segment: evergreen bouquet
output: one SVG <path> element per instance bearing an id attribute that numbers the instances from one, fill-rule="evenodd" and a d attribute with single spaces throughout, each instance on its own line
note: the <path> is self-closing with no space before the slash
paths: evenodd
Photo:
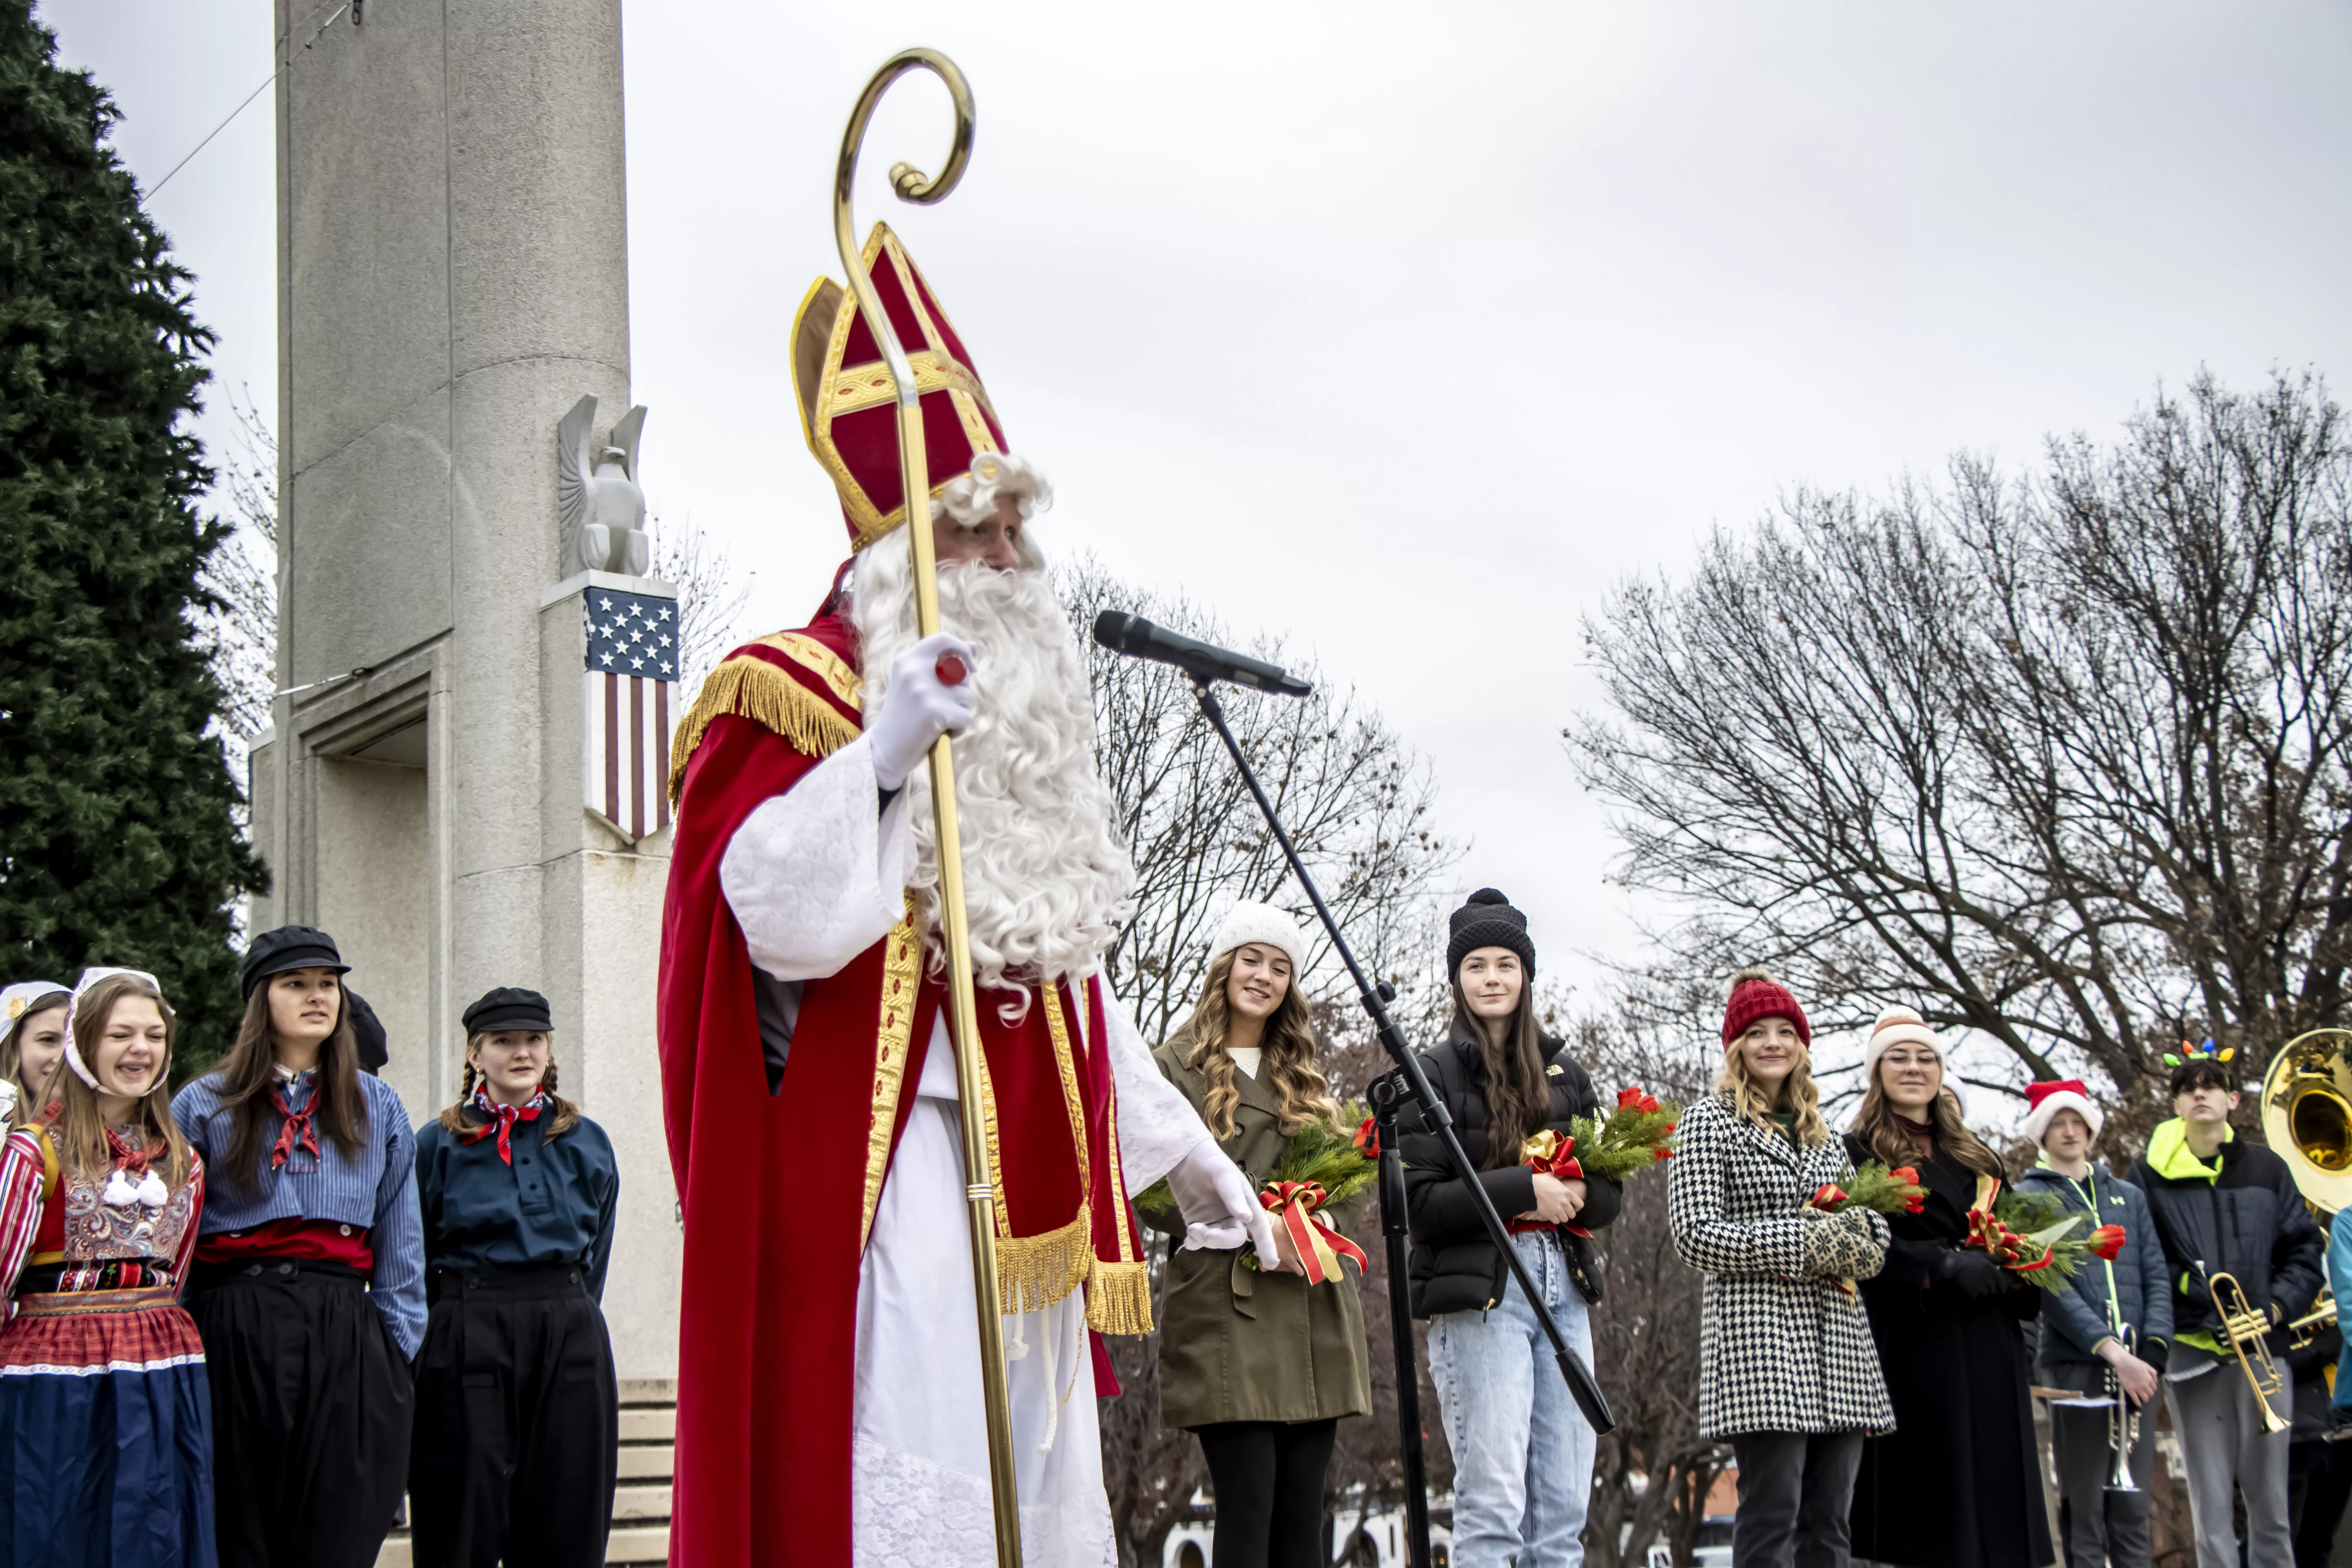
<path id="1" fill-rule="evenodd" d="M 1313 1117 L 1287 1139 L 1276 1166 L 1266 1185 L 1269 1190 L 1286 1184 L 1295 1188 L 1314 1187 L 1322 1194 L 1318 1207 L 1343 1202 L 1363 1191 L 1376 1174 L 1377 1142 L 1367 1108 L 1358 1101 L 1343 1101 L 1339 1123 Z M 1173 1195 L 1164 1177 L 1134 1198 L 1137 1208 L 1170 1228 L 1182 1229 L 1182 1220 Z M 1352 1134 L 1341 1129 L 1355 1126 Z"/>
<path id="2" fill-rule="evenodd" d="M 1615 1106 L 1603 1116 L 1573 1117 L 1563 1154 L 1572 1151 L 1579 1175 L 1601 1177 L 1619 1182 L 1673 1156 L 1673 1139 L 1682 1110 L 1676 1102 L 1660 1100 L 1636 1086 L 1621 1090 Z"/>
<path id="3" fill-rule="evenodd" d="M 1964 1246 L 1989 1253 L 2007 1269 L 2025 1276 L 2053 1294 L 2064 1290 L 2078 1272 L 2093 1257 L 2111 1262 L 2121 1249 L 2126 1235 L 2121 1226 L 2091 1226 L 2092 1215 L 2080 1211 L 2068 1212 L 2056 1194 L 2019 1192 L 1990 1176 L 1979 1176 L 1976 1199 L 1969 1213 L 1969 1237 Z"/>
<path id="4" fill-rule="evenodd" d="M 1927 1190 L 1918 1184 L 1916 1168 L 1908 1166 L 1891 1168 L 1884 1162 L 1873 1160 L 1848 1173 L 1839 1184 L 1822 1184 L 1807 1201 L 1810 1207 L 1834 1215 L 1853 1207 L 1890 1215 L 1899 1212 L 1918 1214 L 1924 1205 Z"/>

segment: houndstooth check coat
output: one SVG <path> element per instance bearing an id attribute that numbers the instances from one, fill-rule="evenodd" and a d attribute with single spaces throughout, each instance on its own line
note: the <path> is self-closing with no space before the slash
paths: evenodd
<path id="1" fill-rule="evenodd" d="M 1822 1223 L 1801 1214 L 1812 1191 L 1846 1174 L 1847 1151 L 1834 1135 L 1819 1149 L 1802 1149 L 1734 1115 L 1728 1097 L 1715 1095 L 1691 1105 L 1680 1120 L 1675 1154 L 1669 1163 L 1669 1222 L 1677 1251 L 1685 1263 L 1704 1272 L 1698 1418 L 1701 1435 L 1718 1439 L 1752 1432 L 1890 1432 L 1895 1427 L 1864 1307 L 1831 1278 L 1805 1273 L 1807 1231 Z M 1887 1228 L 1874 1214 L 1871 1219 L 1876 1247 L 1854 1247 L 1846 1261 L 1856 1278 L 1874 1275 L 1883 1264 Z"/>

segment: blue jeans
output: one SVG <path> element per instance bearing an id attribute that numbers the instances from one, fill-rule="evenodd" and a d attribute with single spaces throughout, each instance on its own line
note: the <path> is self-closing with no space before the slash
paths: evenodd
<path id="1" fill-rule="evenodd" d="M 1430 1321 L 1431 1364 L 1455 1468 L 1453 1568 L 1579 1568 L 1597 1439 L 1571 1397 L 1549 1343 L 1516 1280 L 1507 1273 L 1501 1300 L 1492 1310 L 1436 1314 Z M 1586 1307 L 1570 1282 L 1558 1235 L 1546 1230 L 1514 1237 L 1518 1253 L 1571 1349 L 1590 1369 L 1593 1353 Z"/>

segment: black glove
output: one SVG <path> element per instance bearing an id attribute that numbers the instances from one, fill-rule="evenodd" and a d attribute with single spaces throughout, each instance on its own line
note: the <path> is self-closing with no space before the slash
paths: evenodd
<path id="1" fill-rule="evenodd" d="M 1939 1278 L 1955 1286 L 1973 1300 L 2001 1295 L 2010 1287 L 2007 1272 L 1987 1253 L 1971 1247 L 1947 1252 L 1938 1268 Z"/>
<path id="2" fill-rule="evenodd" d="M 2161 1338 L 2152 1338 L 2136 1346 L 2135 1353 L 2161 1375 L 2168 1367 L 2169 1342 Z"/>

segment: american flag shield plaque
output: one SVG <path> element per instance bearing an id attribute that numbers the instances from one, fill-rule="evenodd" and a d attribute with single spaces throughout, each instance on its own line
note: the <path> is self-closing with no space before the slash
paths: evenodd
<path id="1" fill-rule="evenodd" d="M 677 710 L 679 668 L 677 603 L 664 595 L 593 586 L 583 595 L 585 664 L 583 678 L 583 787 L 585 807 L 634 843 L 670 824 L 667 783 L 671 731 Z"/>

